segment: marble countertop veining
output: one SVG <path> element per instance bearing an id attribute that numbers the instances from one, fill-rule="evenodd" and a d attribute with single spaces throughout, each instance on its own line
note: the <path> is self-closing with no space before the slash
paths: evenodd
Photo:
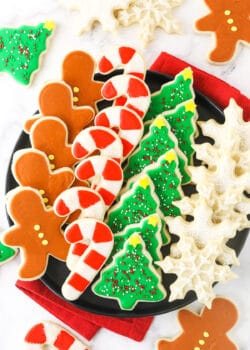
<path id="1" fill-rule="evenodd" d="M 31 86 L 27 88 L 17 83 L 7 75 L 0 74 L 0 213 L 0 230 L 5 230 L 8 226 L 5 213 L 4 198 L 6 173 L 11 154 L 17 139 L 22 130 L 23 122 L 38 109 L 38 94 L 44 82 L 61 78 L 61 63 L 64 56 L 70 51 L 76 49 L 86 50 L 97 58 L 108 48 L 113 45 L 124 44 L 137 47 L 144 53 L 147 66 L 150 66 L 161 51 L 166 51 L 179 57 L 198 67 L 219 77 L 242 91 L 245 95 L 250 96 L 250 86 L 249 82 L 250 70 L 249 60 L 250 56 L 250 48 L 242 45 L 238 46 L 237 54 L 233 61 L 225 65 L 212 65 L 207 62 L 206 57 L 212 45 L 212 35 L 199 34 L 194 31 L 193 22 L 208 11 L 202 0 L 183 0 L 183 6 L 175 9 L 174 14 L 179 18 L 183 28 L 183 35 L 168 35 L 160 30 L 156 32 L 154 41 L 149 44 L 144 51 L 140 46 L 137 34 L 137 25 L 120 29 L 116 35 L 102 31 L 99 25 L 89 33 L 79 36 L 75 35 L 74 24 L 77 13 L 70 13 L 59 6 L 57 0 L 6 0 L 2 0 L 0 7 L 0 27 L 7 26 L 12 27 L 24 24 L 36 24 L 42 21 L 51 19 L 55 21 L 57 25 L 54 37 L 43 60 L 41 68 L 35 77 Z M 53 320 L 61 323 L 50 314 L 19 291 L 15 286 L 16 274 L 20 260 L 19 256 L 7 264 L 0 267 L 0 350 L 22 349 L 22 339 L 27 330 L 34 324 L 42 320 Z M 238 274 L 239 278 L 225 285 L 220 284 L 215 287 L 216 294 L 231 298 L 238 306 L 240 317 L 238 323 L 230 333 L 231 338 L 238 346 L 240 350 L 249 350 L 250 304 L 249 292 L 250 288 L 249 258 L 250 242 L 249 238 L 240 256 L 240 266 L 232 269 Z M 152 350 L 156 340 L 160 337 L 172 337 L 177 335 L 180 331 L 175 312 L 157 316 L 143 342 L 138 343 L 106 330 L 102 329 L 90 343 L 91 350 L 108 350 L 113 349 L 115 344 L 116 350 Z M 201 306 L 197 303 L 193 303 L 189 309 L 199 310 Z"/>

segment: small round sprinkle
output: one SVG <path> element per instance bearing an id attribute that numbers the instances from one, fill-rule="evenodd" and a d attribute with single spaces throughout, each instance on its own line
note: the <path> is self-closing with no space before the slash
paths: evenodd
<path id="1" fill-rule="evenodd" d="M 50 168 L 51 170 L 55 169 L 55 164 L 50 164 Z"/>
<path id="2" fill-rule="evenodd" d="M 230 24 L 234 23 L 234 20 L 231 18 L 230 17 L 227 21 L 228 24 Z"/>
<path id="3" fill-rule="evenodd" d="M 79 98 L 77 97 L 73 97 L 73 102 L 78 102 L 79 100 Z"/>
<path id="4" fill-rule="evenodd" d="M 225 10 L 224 13 L 226 16 L 230 15 L 231 13 L 231 11 L 229 10 Z"/>
<path id="5" fill-rule="evenodd" d="M 40 239 L 44 237 L 44 233 L 40 232 L 39 234 L 38 232 L 38 236 Z"/>
<path id="6" fill-rule="evenodd" d="M 42 189 L 40 189 L 39 192 L 42 196 L 43 195 L 45 194 L 45 191 Z"/>
<path id="7" fill-rule="evenodd" d="M 52 154 L 48 155 L 48 157 L 49 160 L 54 160 L 55 158 L 56 157 Z"/>
<path id="8" fill-rule="evenodd" d="M 49 209 L 53 207 L 50 205 L 46 205 L 46 209 Z"/>
<path id="9" fill-rule="evenodd" d="M 232 26 L 231 29 L 231 31 L 235 32 L 239 29 L 235 26 Z"/>
<path id="10" fill-rule="evenodd" d="M 200 350 L 200 347 L 195 347 L 194 350 Z"/>
<path id="11" fill-rule="evenodd" d="M 207 338 L 209 337 L 209 333 L 205 331 L 203 334 L 204 337 Z"/>
<path id="12" fill-rule="evenodd" d="M 45 197 L 44 199 L 43 197 L 43 202 L 46 203 L 48 203 L 49 199 Z"/>
<path id="13" fill-rule="evenodd" d="M 38 224 L 34 225 L 34 229 L 35 231 L 39 231 L 40 230 L 40 226 L 41 225 Z"/>
<path id="14" fill-rule="evenodd" d="M 74 87 L 73 90 L 74 93 L 78 93 L 80 91 L 79 87 Z"/>
<path id="15" fill-rule="evenodd" d="M 42 239 L 42 245 L 46 246 L 47 244 L 48 246 L 48 240 L 44 239 L 43 241 Z"/>
<path id="16" fill-rule="evenodd" d="M 201 339 L 200 341 L 199 339 L 199 344 L 202 345 L 206 344 L 205 343 L 205 341 Z"/>

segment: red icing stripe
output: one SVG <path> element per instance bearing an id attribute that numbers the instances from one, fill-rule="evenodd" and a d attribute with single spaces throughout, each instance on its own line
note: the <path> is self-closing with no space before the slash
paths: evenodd
<path id="1" fill-rule="evenodd" d="M 123 146 L 123 157 L 126 157 L 134 147 L 134 145 L 133 145 L 125 139 L 121 139 Z"/>
<path id="2" fill-rule="evenodd" d="M 84 259 L 84 262 L 92 268 L 96 270 L 99 270 L 107 258 L 103 256 L 103 255 L 94 250 L 91 250 Z"/>
<path id="3" fill-rule="evenodd" d="M 120 128 L 123 130 L 132 130 L 141 129 L 142 127 L 141 123 L 139 121 L 133 113 L 125 109 L 122 109 L 120 115 Z"/>
<path id="4" fill-rule="evenodd" d="M 82 158 L 86 156 L 88 153 L 88 151 L 84 148 L 83 148 L 79 142 L 75 142 L 77 143 L 73 144 L 72 151 L 73 155 L 78 158 Z"/>
<path id="5" fill-rule="evenodd" d="M 72 250 L 72 252 L 74 255 L 81 256 L 85 251 L 88 247 L 88 245 L 86 244 L 81 243 L 78 243 L 74 244 L 74 246 Z"/>
<path id="6" fill-rule="evenodd" d="M 30 331 L 26 334 L 25 339 L 26 342 L 32 344 L 45 344 L 47 339 L 46 336 L 43 323 L 39 323 L 30 329 Z"/>
<path id="7" fill-rule="evenodd" d="M 100 201 L 100 200 L 99 196 L 95 193 L 90 191 L 91 190 L 87 191 L 83 190 L 79 190 L 78 193 L 78 198 L 81 208 L 85 209 L 95 204 Z"/>
<path id="8" fill-rule="evenodd" d="M 100 72 L 103 73 L 104 73 L 108 72 L 114 68 L 111 62 L 104 56 L 103 56 L 99 63 L 98 67 Z"/>
<path id="9" fill-rule="evenodd" d="M 109 99 L 111 99 L 117 96 L 117 92 L 115 88 L 112 83 L 113 82 L 107 82 L 103 87 L 101 92 L 102 92 L 103 97 Z"/>
<path id="10" fill-rule="evenodd" d="M 95 171 L 93 166 L 90 160 L 88 160 L 78 166 L 76 172 L 76 176 L 81 180 L 86 180 L 92 178 L 94 175 L 95 177 Z"/>
<path id="11" fill-rule="evenodd" d="M 65 216 L 69 214 L 70 212 L 70 210 L 66 205 L 64 201 L 65 200 L 60 199 L 57 203 L 57 204 L 55 208 L 56 213 L 59 215 Z"/>
<path id="12" fill-rule="evenodd" d="M 119 53 L 122 64 L 126 64 L 131 60 L 135 53 L 136 52 L 135 49 L 128 47 L 120 47 L 119 49 Z"/>
<path id="13" fill-rule="evenodd" d="M 104 149 L 115 141 L 115 137 L 107 130 L 108 131 L 104 130 L 97 128 L 99 129 L 92 129 L 90 132 L 90 134 L 94 140 L 97 148 L 102 149 Z"/>
<path id="14" fill-rule="evenodd" d="M 103 176 L 105 180 L 118 181 L 120 181 L 122 178 L 122 172 L 121 168 L 116 162 L 109 160 L 107 160 L 106 164 L 102 173 Z"/>
<path id="15" fill-rule="evenodd" d="M 143 118 L 145 113 L 142 111 L 138 109 L 133 105 L 132 104 L 128 104 L 126 107 L 134 111 L 138 114 L 139 117 Z"/>
<path id="16" fill-rule="evenodd" d="M 108 242 L 112 240 L 113 239 L 113 235 L 112 232 L 109 227 L 101 222 L 96 222 L 96 224 L 93 236 L 93 241 L 96 243 L 104 242 Z"/>
<path id="17" fill-rule="evenodd" d="M 114 200 L 115 199 L 115 195 L 109 191 L 103 188 L 99 188 L 98 191 L 98 192 L 102 197 L 104 201 L 105 205 L 110 206 Z"/>
<path id="18" fill-rule="evenodd" d="M 136 79 L 132 77 L 131 78 L 128 84 L 128 88 L 127 92 L 130 97 L 139 97 L 148 96 L 149 94 L 147 89 L 144 83 L 140 80 Z"/>
<path id="19" fill-rule="evenodd" d="M 65 237 L 70 243 L 74 243 L 83 239 L 83 236 L 79 226 L 76 222 L 75 224 L 72 224 L 66 231 Z"/>
<path id="20" fill-rule="evenodd" d="M 125 105 L 127 101 L 127 97 L 125 96 L 120 96 L 116 98 L 115 102 L 115 106 L 123 106 Z"/>
<path id="21" fill-rule="evenodd" d="M 139 79 L 144 80 L 144 73 L 134 72 L 129 72 L 129 74 L 130 74 L 139 78 Z"/>
<path id="22" fill-rule="evenodd" d="M 69 350 L 71 346 L 74 342 L 75 340 L 73 336 L 66 332 L 67 331 L 62 330 L 58 335 L 56 340 L 55 341 L 53 345 L 59 350 Z"/>
<path id="23" fill-rule="evenodd" d="M 97 125 L 108 127 L 110 127 L 110 123 L 108 118 L 107 117 L 105 112 L 101 113 L 95 118 L 95 125 L 96 125 L 99 126 Z"/>
<path id="24" fill-rule="evenodd" d="M 68 284 L 77 290 L 81 292 L 85 290 L 88 286 L 90 282 L 86 279 L 78 274 L 79 273 L 74 273 L 71 277 L 68 282 Z"/>

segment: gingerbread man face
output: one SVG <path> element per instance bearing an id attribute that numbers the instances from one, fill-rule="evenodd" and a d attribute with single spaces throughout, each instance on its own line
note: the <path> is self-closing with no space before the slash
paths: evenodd
<path id="1" fill-rule="evenodd" d="M 44 116 L 44 117 L 51 116 L 57 117 L 62 120 L 66 124 L 68 131 L 69 143 L 72 143 L 77 134 L 90 123 L 94 116 L 94 110 L 90 107 L 86 106 L 82 107 L 73 107 L 73 96 L 70 87 L 66 84 L 62 82 L 53 82 L 45 85 L 41 91 L 39 97 L 39 108 L 41 115 L 28 119 L 25 124 L 25 130 L 29 132 L 30 129 L 33 124 L 39 117 Z"/>
<path id="2" fill-rule="evenodd" d="M 60 260 L 66 261 L 69 246 L 64 237 L 61 227 L 65 223 L 65 218 L 58 217 L 52 209 L 46 209 L 41 199 L 39 192 L 29 187 L 22 187 L 9 193 L 8 197 L 7 206 L 8 213 L 15 224 L 3 234 L 3 243 L 9 246 L 20 248 L 22 259 L 22 263 L 18 273 L 20 279 L 27 280 L 32 280 L 40 278 L 46 272 L 49 254 Z"/>
<path id="3" fill-rule="evenodd" d="M 222 298 L 217 298 L 213 301 L 211 309 L 205 307 L 200 316 L 188 310 L 181 310 L 178 314 L 178 318 L 184 332 L 180 336 L 173 340 L 160 339 L 157 344 L 157 350 L 225 350 L 237 350 L 236 345 L 232 343 L 230 339 L 227 337 L 226 332 L 230 330 L 233 327 L 237 320 L 238 316 L 237 310 L 234 304 L 229 300 Z"/>
<path id="4" fill-rule="evenodd" d="M 64 59 L 62 67 L 62 78 L 71 88 L 74 96 L 73 97 L 74 104 L 78 106 L 90 106 L 97 110 L 96 106 L 96 102 L 103 99 L 101 92 L 101 90 L 103 83 L 94 80 L 94 73 L 96 64 L 94 60 L 88 53 L 81 51 L 73 51 L 67 55 Z"/>
<path id="5" fill-rule="evenodd" d="M 235 54 L 236 48 L 239 42 L 250 43 L 250 0 L 219 0 L 221 1 L 213 0 L 205 0 L 206 4 L 211 10 L 210 14 L 198 20 L 195 25 L 197 30 L 202 31 L 214 32 L 215 34 L 216 44 L 214 50 L 209 54 L 209 58 L 212 62 L 221 63 L 231 60 Z"/>

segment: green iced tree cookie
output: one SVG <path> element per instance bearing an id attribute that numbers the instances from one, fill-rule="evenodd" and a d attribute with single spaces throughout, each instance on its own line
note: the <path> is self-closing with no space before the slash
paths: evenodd
<path id="1" fill-rule="evenodd" d="M 148 111 L 144 119 L 144 122 L 150 121 L 160 114 L 175 108 L 178 105 L 186 101 L 190 100 L 194 100 L 193 81 L 193 71 L 188 67 L 176 75 L 174 80 L 167 83 L 163 85 L 159 91 L 151 95 L 151 103 Z"/>
<path id="2" fill-rule="evenodd" d="M 0 28 L 0 71 L 9 73 L 11 75 L 19 82 L 25 85 L 30 84 L 31 76 L 39 67 L 39 62 L 41 54 L 46 50 L 46 44 L 47 40 L 51 35 L 55 26 L 53 21 L 47 21 L 49 22 L 41 23 L 36 26 L 27 26 L 25 25 L 18 28 Z"/>
<path id="3" fill-rule="evenodd" d="M 124 248 L 121 252 L 114 256 L 113 262 L 102 271 L 100 278 L 92 287 L 93 292 L 99 296 L 114 299 L 116 299 L 123 310 L 132 310 L 139 301 L 150 302 L 155 302 L 163 300 L 166 296 L 166 293 L 160 281 L 160 277 L 153 266 L 151 257 L 145 247 L 143 240 L 138 233 L 134 233 L 126 242 Z"/>
<path id="4" fill-rule="evenodd" d="M 5 245 L 0 241 L 0 265 L 6 262 L 11 259 L 16 255 L 17 251 L 14 249 Z"/>
<path id="5" fill-rule="evenodd" d="M 190 176 L 187 169 L 187 159 L 185 155 L 178 149 L 178 142 L 174 134 L 171 132 L 169 124 L 163 116 L 158 116 L 153 122 L 150 126 L 149 131 L 143 138 L 140 143 L 136 151 L 129 157 L 128 162 L 124 170 L 124 179 L 127 181 L 132 177 L 140 173 L 147 166 L 153 163 L 157 162 L 158 158 L 164 154 L 169 150 L 173 149 L 177 152 L 178 156 L 179 166 L 180 172 L 182 176 L 182 184 L 188 183 L 190 180 Z"/>
<path id="6" fill-rule="evenodd" d="M 140 234 L 145 243 L 147 249 L 152 258 L 153 261 L 158 261 L 162 259 L 162 256 L 160 250 L 162 243 L 161 237 L 160 233 L 162 225 L 159 215 L 154 214 L 149 216 L 142 220 L 139 224 L 135 224 L 127 226 L 122 233 L 114 235 L 114 246 L 110 256 L 110 259 L 106 262 L 109 263 L 112 261 L 112 257 L 123 249 L 125 241 L 136 232 Z"/>
<path id="7" fill-rule="evenodd" d="M 111 208 L 108 213 L 107 222 L 113 233 L 115 234 L 122 231 L 129 225 L 138 223 L 144 218 L 152 214 L 159 214 L 162 218 L 163 216 L 159 208 L 159 201 L 155 193 L 154 187 L 149 177 L 145 175 L 139 177 L 137 181 L 133 184 L 132 188 L 125 193 L 121 195 L 119 202 L 112 207 Z M 163 226 L 161 232 L 162 240 L 163 244 L 169 243 L 169 237 L 166 230 L 166 226 L 163 220 Z"/>

